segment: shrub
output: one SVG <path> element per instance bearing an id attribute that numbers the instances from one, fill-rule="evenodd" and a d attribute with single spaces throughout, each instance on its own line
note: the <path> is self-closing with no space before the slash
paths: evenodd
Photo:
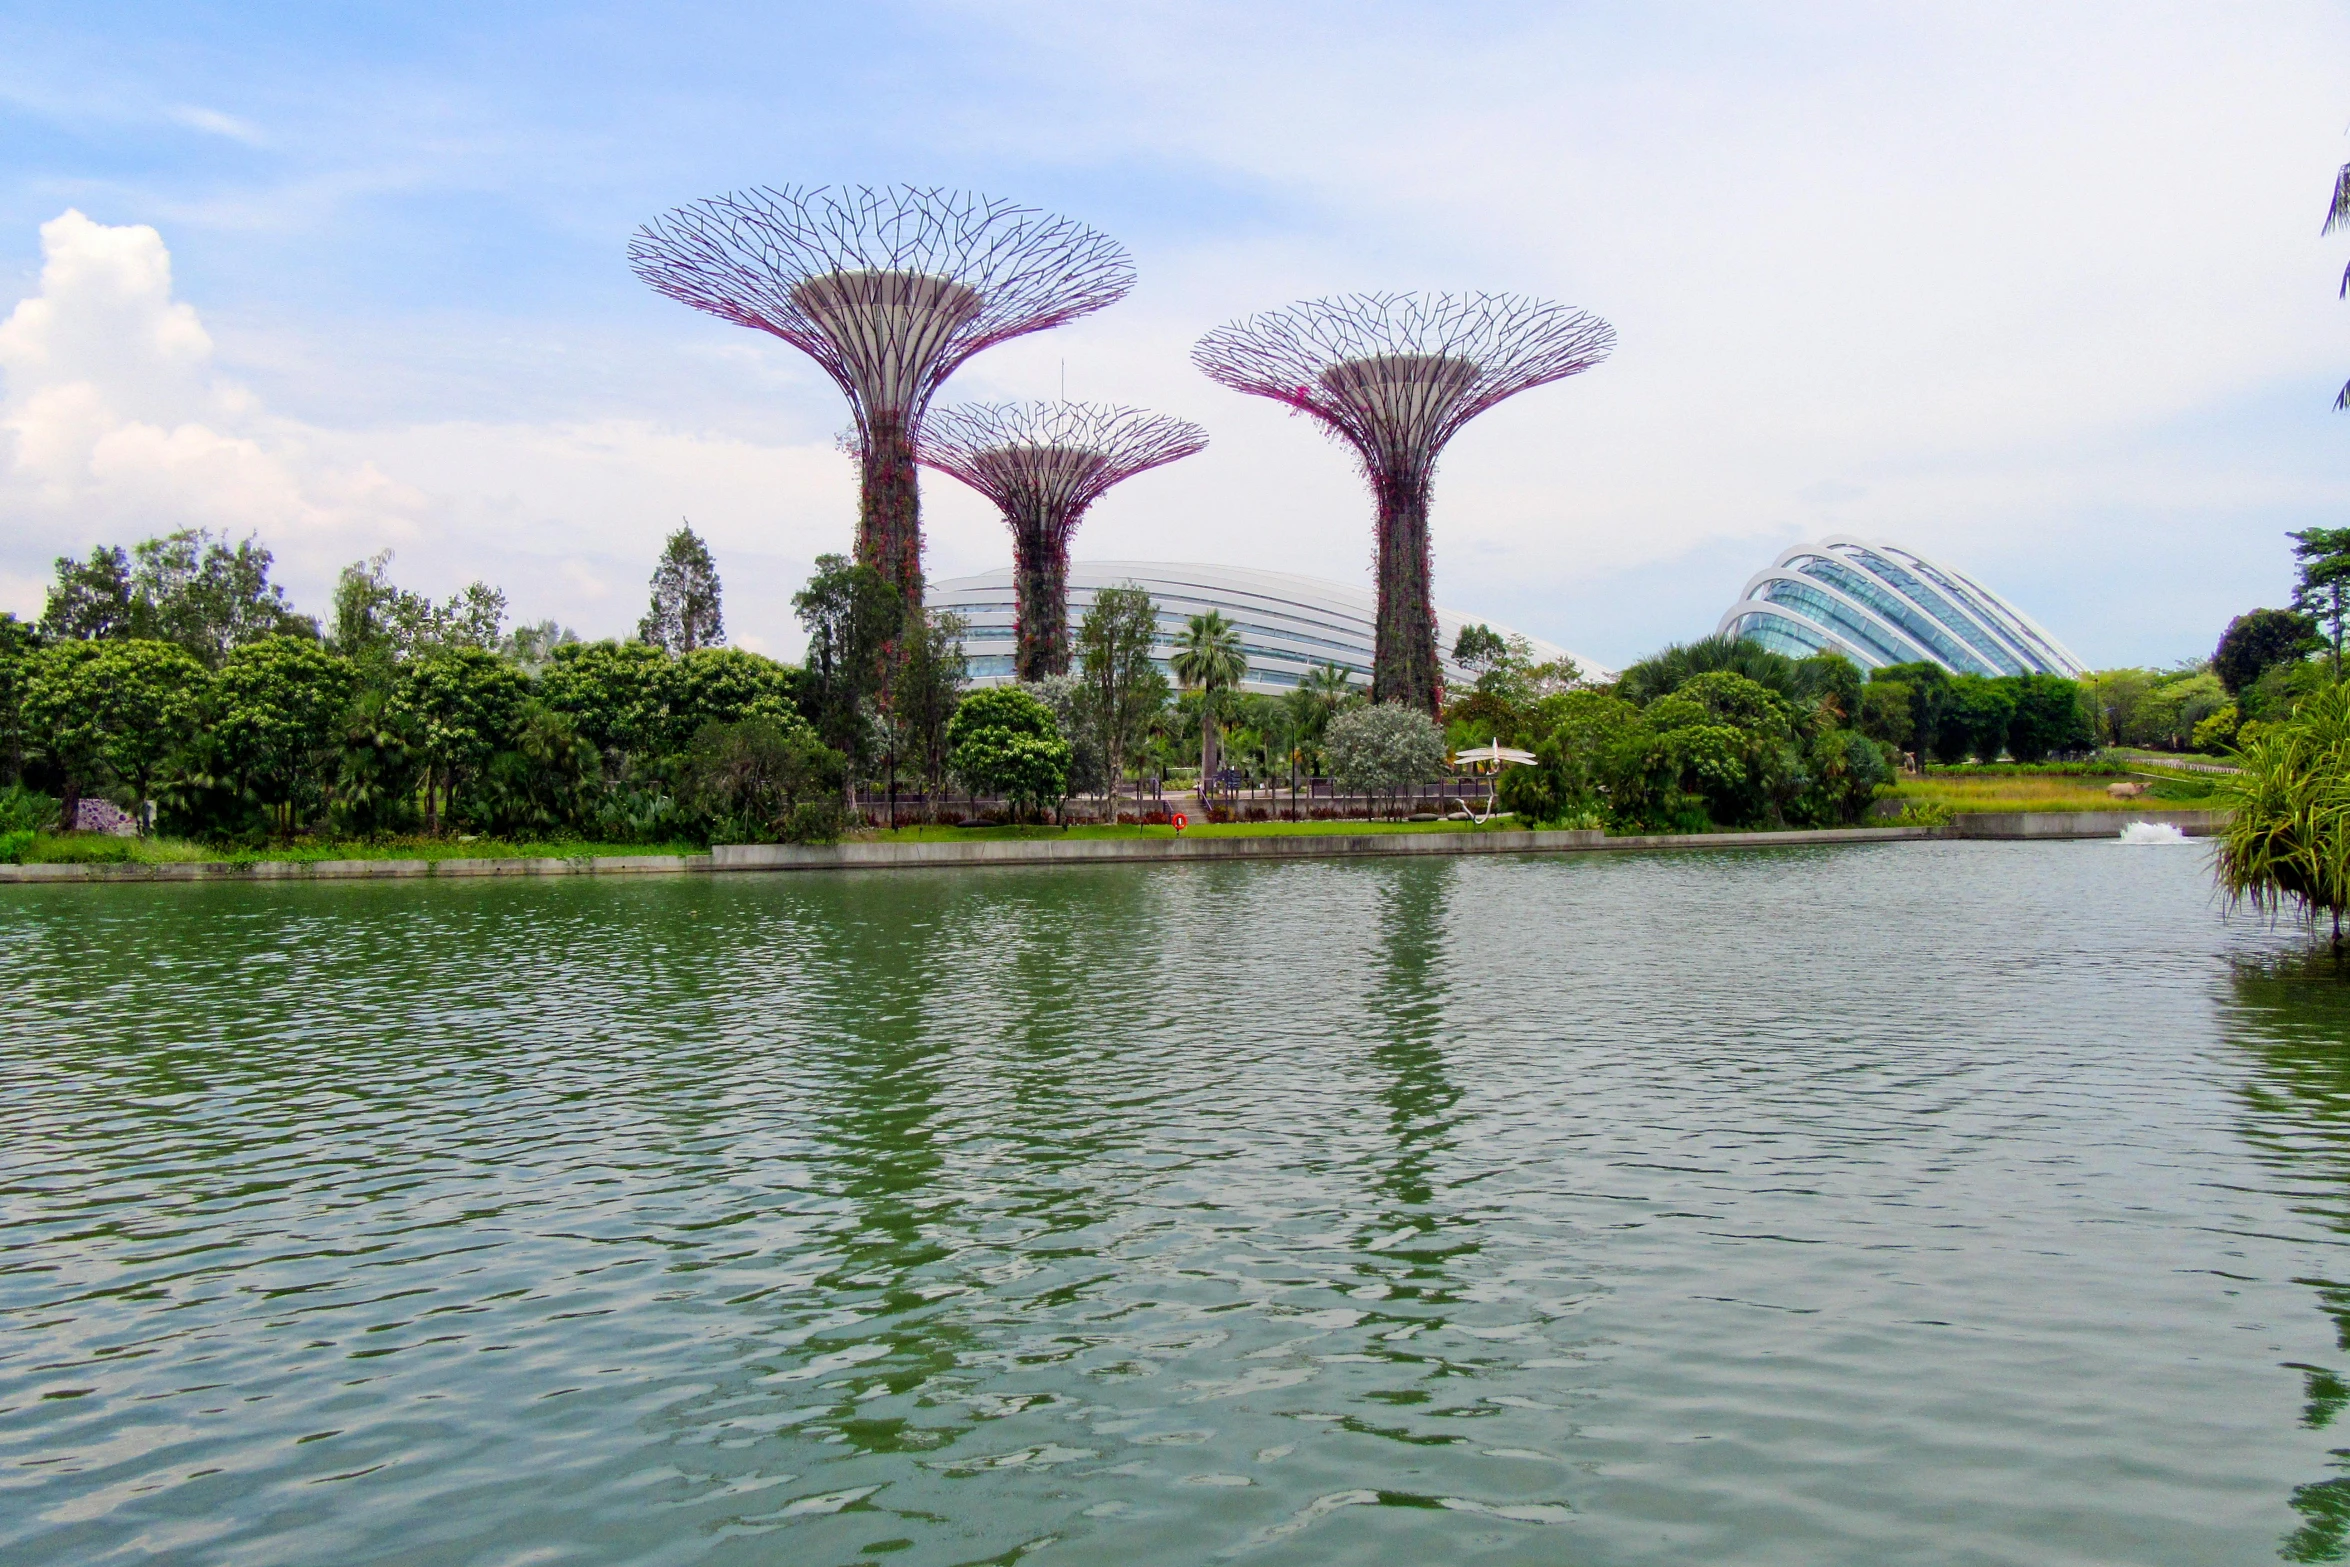
<path id="1" fill-rule="evenodd" d="M 1331 720 L 1323 741 L 1334 780 L 1347 792 L 1375 795 L 1398 790 L 1441 776 L 1446 758 L 1444 733 L 1430 717 L 1396 701 L 1341 712 Z"/>
<path id="2" fill-rule="evenodd" d="M 751 842 L 830 842 L 838 837 L 842 824 L 841 790 L 845 763 L 838 753 L 823 745 L 805 721 L 755 718 L 732 724 L 707 723 L 696 735 L 685 762 L 686 793 L 691 806 L 703 818 L 712 841 Z"/>
<path id="3" fill-rule="evenodd" d="M 32 845 L 37 835 L 33 830 L 28 828 L 0 832 L 0 863 L 14 864 L 21 863 L 23 855 Z"/>
<path id="4" fill-rule="evenodd" d="M 2214 875 L 2223 896 L 2273 915 L 2293 906 L 2307 920 L 2330 913 L 2338 944 L 2342 911 L 2350 905 L 2350 689 L 2328 685 L 2302 703 L 2289 721 L 2266 724 L 2239 745 L 2239 771 L 2218 781 L 2214 803 L 2232 810 L 2219 836 Z"/>
<path id="5" fill-rule="evenodd" d="M 37 832 L 58 825 L 61 806 L 56 798 L 17 783 L 0 788 L 0 832 Z"/>

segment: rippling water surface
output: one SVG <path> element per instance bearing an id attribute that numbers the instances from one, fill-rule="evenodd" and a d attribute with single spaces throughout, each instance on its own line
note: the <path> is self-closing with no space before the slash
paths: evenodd
<path id="1" fill-rule="evenodd" d="M 2295 935 L 2220 914 L 2197 846 L 1943 844 L 1752 854 L 519 883 L 0 888 L 0 1559 L 10 1563 L 1198 1563 L 2224 1563 L 2341 1560 L 2350 1531 L 2350 1272 L 2350 993 Z"/>

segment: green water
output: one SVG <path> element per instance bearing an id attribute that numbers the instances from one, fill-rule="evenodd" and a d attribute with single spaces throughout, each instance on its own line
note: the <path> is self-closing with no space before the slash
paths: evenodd
<path id="1" fill-rule="evenodd" d="M 419 885 L 18 887 L 0 896 L 0 1561 L 15 1563 L 1256 1563 L 2233 1563 L 2344 1559 L 2350 1439 L 2350 989 L 2295 956 L 2307 943 L 2215 909 L 2199 846 L 1934 844 L 1755 854 Z"/>

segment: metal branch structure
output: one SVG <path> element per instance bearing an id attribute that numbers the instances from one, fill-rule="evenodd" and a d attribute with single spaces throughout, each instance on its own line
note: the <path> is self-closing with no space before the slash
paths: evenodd
<path id="1" fill-rule="evenodd" d="M 1237 321 L 1203 336 L 1193 351 L 1193 365 L 1228 388 L 1278 401 L 1314 418 L 1358 453 L 1377 506 L 1377 610 L 1373 699 L 1398 700 L 1433 715 L 1442 703 L 1428 520 L 1436 459 L 1447 442 L 1471 419 L 1517 393 L 1582 372 L 1605 360 L 1616 339 L 1610 324 L 1581 310 L 1517 295 L 1471 294 L 1364 294 L 1311 301 Z"/>
<path id="2" fill-rule="evenodd" d="M 1017 638 L 1014 674 L 1024 681 L 1067 672 L 1070 665 L 1067 582 L 1069 543 L 1088 508 L 1111 487 L 1145 471 L 1196 453 L 1208 444 L 1204 429 L 1188 421 L 1117 406 L 1064 402 L 961 405 L 940 410 L 929 420 L 918 445 L 919 461 L 964 482 L 996 503 L 1014 537 Z"/>
<path id="3" fill-rule="evenodd" d="M 816 360 L 852 404 L 862 470 L 856 558 L 896 583 L 909 608 L 920 606 L 923 585 L 916 452 L 925 414 L 940 385 L 971 356 L 1005 340 L 1059 325 L 1114 303 L 1132 288 L 1135 272 L 1122 246 L 1077 221 L 966 192 L 895 186 L 755 188 L 688 204 L 639 229 L 628 250 L 633 271 L 656 291 L 711 314 L 779 337 Z"/>

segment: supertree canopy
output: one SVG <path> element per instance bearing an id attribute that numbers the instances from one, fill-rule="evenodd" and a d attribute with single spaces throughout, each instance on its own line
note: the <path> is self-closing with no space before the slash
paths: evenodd
<path id="1" fill-rule="evenodd" d="M 969 193 L 896 186 L 759 188 L 691 203 L 640 229 L 628 250 L 635 273 L 659 292 L 740 325 L 771 333 L 813 357 L 851 402 L 863 471 L 856 559 L 887 574 L 913 607 L 922 599 L 921 542 L 915 453 L 927 407 L 941 384 L 970 356 L 1007 339 L 1061 324 L 1117 301 L 1132 287 L 1134 271 L 1123 247 L 1079 222 Z"/>
<path id="2" fill-rule="evenodd" d="M 1428 515 L 1435 462 L 1445 443 L 1472 418 L 1518 392 L 1586 370 L 1604 360 L 1614 343 L 1613 327 L 1584 311 L 1516 295 L 1362 294 L 1310 302 L 1240 320 L 1205 335 L 1193 350 L 1194 366 L 1229 388 L 1279 401 L 1312 416 L 1358 452 L 1377 505 L 1377 610 L 1373 695 L 1435 713 L 1443 697 L 1432 591 Z"/>
<path id="3" fill-rule="evenodd" d="M 1023 681 L 1066 672 L 1071 662 L 1066 600 L 1069 542 L 1089 506 L 1111 487 L 1148 469 L 1194 454 L 1207 444 L 1204 430 L 1191 422 L 1120 407 L 1066 402 L 975 404 L 941 409 L 926 425 L 917 451 L 921 462 L 964 481 L 996 503 L 1014 537 L 1017 634 L 1015 673 Z"/>

